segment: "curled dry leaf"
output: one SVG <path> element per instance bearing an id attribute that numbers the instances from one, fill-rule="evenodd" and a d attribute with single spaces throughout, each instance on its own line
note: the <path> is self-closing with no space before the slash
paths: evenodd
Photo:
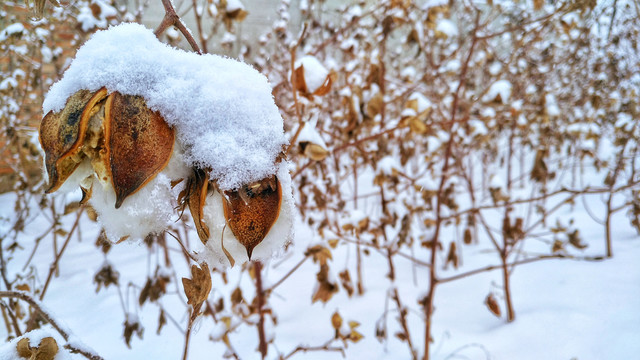
<path id="1" fill-rule="evenodd" d="M 326 148 L 319 144 L 314 143 L 304 141 L 306 142 L 299 142 L 302 152 L 305 156 L 313 160 L 317 161 L 321 161 L 325 159 L 330 153 Z"/>
<path id="2" fill-rule="evenodd" d="M 223 203 L 224 215 L 228 225 L 239 242 L 246 248 L 248 257 L 250 258 L 253 250 L 265 237 L 277 219 L 279 215 L 282 198 L 281 186 L 278 181 L 277 177 L 273 176 L 262 180 L 253 184 L 246 185 L 239 189 L 234 191 L 225 191 L 225 199 Z"/>
<path id="3" fill-rule="evenodd" d="M 328 302 L 332 297 L 339 290 L 338 285 L 330 282 L 329 271 L 329 266 L 325 264 L 320 266 L 320 270 L 316 275 L 318 283 L 317 289 L 314 295 L 313 294 L 312 302 L 316 302 L 318 299 L 324 303 Z"/>
<path id="4" fill-rule="evenodd" d="M 143 98 L 139 96 L 124 95 L 114 92 L 108 97 L 105 107 L 105 114 L 104 137 L 107 154 L 107 170 L 110 175 L 116 194 L 116 208 L 120 207 L 124 199 L 138 190 L 156 176 L 168 163 L 173 150 L 174 138 L 174 132 L 157 112 L 152 111 L 147 107 Z"/>
<path id="5" fill-rule="evenodd" d="M 331 89 L 332 84 L 337 76 L 335 72 L 330 72 L 325 78 L 323 82 L 320 86 L 315 89 L 310 89 L 307 82 L 305 78 L 305 70 L 303 64 L 299 64 L 299 66 L 292 71 L 291 78 L 291 83 L 294 89 L 307 98 L 312 99 L 314 95 L 317 96 L 322 96 L 327 94 Z"/>
<path id="6" fill-rule="evenodd" d="M 304 256 L 312 256 L 314 262 L 318 262 L 321 265 L 326 265 L 328 260 L 332 260 L 332 255 L 331 251 L 327 248 L 321 245 L 316 245 L 307 249 Z"/>
<path id="7" fill-rule="evenodd" d="M 53 337 L 46 337 L 42 339 L 37 347 L 31 347 L 29 338 L 24 337 L 18 342 L 16 348 L 18 354 L 20 358 L 32 360 L 53 360 L 59 349 L 57 343 Z"/>
<path id="8" fill-rule="evenodd" d="M 207 264 L 203 263 L 200 268 L 193 264 L 191 268 L 192 279 L 182 278 L 183 285 L 188 304 L 193 307 L 193 314 L 197 314 L 199 311 L 202 305 L 207 298 L 212 287 L 212 283 L 209 269 Z"/>
<path id="9" fill-rule="evenodd" d="M 204 244 L 206 244 L 209 238 L 210 234 L 209 228 L 203 220 L 204 215 L 203 210 L 205 203 L 209 183 L 208 176 L 203 170 L 195 169 L 192 177 L 187 181 L 187 185 L 181 196 L 179 202 L 182 203 L 183 209 L 187 204 L 194 220 L 195 226 L 199 237 Z"/>
<path id="10" fill-rule="evenodd" d="M 497 301 L 491 292 L 486 298 L 485 300 L 485 304 L 490 311 L 492 313 L 496 316 L 499 317 L 501 316 L 501 312 L 500 307 Z"/>

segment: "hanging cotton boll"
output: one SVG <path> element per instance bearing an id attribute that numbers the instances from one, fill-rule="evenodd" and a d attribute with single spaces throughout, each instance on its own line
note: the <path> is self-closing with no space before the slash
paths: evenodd
<path id="1" fill-rule="evenodd" d="M 213 266 L 229 266 L 237 263 L 241 264 L 249 260 L 249 253 L 252 260 L 267 260 L 277 255 L 283 251 L 285 245 L 291 241 L 293 237 L 294 208 L 295 204 L 292 194 L 292 186 L 287 162 L 280 162 L 276 175 L 280 189 L 281 199 L 279 212 L 275 221 L 264 238 L 250 250 L 242 244 L 234 234 L 230 221 L 225 215 L 224 202 L 228 201 L 226 193 L 224 198 L 217 190 L 211 192 L 207 195 L 205 204 L 203 208 L 203 220 L 208 228 L 210 236 L 203 247 L 196 250 L 196 258 Z"/>
<path id="2" fill-rule="evenodd" d="M 329 154 L 326 143 L 325 143 L 320 134 L 316 129 L 316 121 L 311 121 L 304 124 L 299 134 L 297 139 L 301 152 L 308 158 L 318 161 L 325 159 Z"/>
<path id="3" fill-rule="evenodd" d="M 512 92 L 512 84 L 507 80 L 503 79 L 497 81 L 492 84 L 487 93 L 483 98 L 484 101 L 491 102 L 506 104 L 508 103 Z"/>
<path id="4" fill-rule="evenodd" d="M 108 239 L 117 242 L 125 239 L 140 240 L 153 233 L 160 233 L 168 228 L 176 219 L 177 198 L 185 186 L 185 181 L 179 181 L 189 176 L 189 169 L 186 164 L 182 150 L 179 146 L 175 146 L 171 158 L 167 166 L 151 180 L 148 184 L 126 198 L 119 208 L 115 209 L 116 195 L 111 182 L 103 183 L 99 181 L 93 181 L 93 191 L 89 202 L 98 214 L 98 221 L 103 226 Z"/>
<path id="5" fill-rule="evenodd" d="M 303 95 L 311 99 L 313 95 L 322 96 L 329 92 L 332 82 L 332 73 L 315 57 L 310 55 L 306 55 L 297 60 L 294 65 L 295 69 L 291 75 L 291 78 L 294 88 Z"/>

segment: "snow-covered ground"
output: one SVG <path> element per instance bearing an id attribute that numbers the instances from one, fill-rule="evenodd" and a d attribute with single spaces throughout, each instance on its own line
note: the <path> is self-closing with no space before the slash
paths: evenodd
<path id="1" fill-rule="evenodd" d="M 439 286 L 436 294 L 433 336 L 434 359 L 634 359 L 640 351 L 640 240 L 624 215 L 614 216 L 614 258 L 601 261 L 546 260 L 517 267 L 511 277 L 516 319 L 512 324 L 486 310 L 484 299 L 489 291 L 499 289 L 501 275 L 498 271 L 486 272 Z M 140 309 L 133 291 L 126 290 L 129 282 L 142 285 L 148 273 L 154 271 L 155 256 L 150 256 L 144 244 L 124 243 L 114 246 L 106 257 L 94 245 L 100 227 L 83 216 L 79 229 L 81 240 L 75 235 L 61 260 L 59 277 L 53 280 L 43 301 L 57 319 L 66 324 L 76 337 L 106 359 L 176 359 L 181 358 L 184 338 L 182 333 L 187 315 L 182 301 L 182 286 L 173 279 L 168 288 L 170 293 L 160 301 L 181 328 L 169 321 L 158 336 L 156 332 L 159 311 L 156 305 L 147 303 Z M 333 338 L 330 316 L 338 309 L 344 320 L 358 320 L 364 339 L 355 344 L 349 343 L 345 357 L 349 359 L 397 359 L 410 357 L 406 345 L 392 336 L 398 329 L 394 306 L 385 302 L 388 286 L 386 258 L 374 252 L 364 258 L 365 295 L 348 298 L 343 290 L 326 304 L 311 302 L 317 265 L 307 261 L 272 293 L 270 304 L 279 321 L 276 327 L 268 326 L 268 336 L 275 336 L 275 346 L 270 346 L 268 358 L 277 358 L 276 349 L 285 355 L 299 345 L 318 346 Z M 120 296 L 113 285 L 96 293 L 92 278 L 106 260 L 120 272 L 120 282 L 126 310 L 138 317 L 145 328 L 143 339 L 133 338 L 131 350 L 125 345 L 122 335 L 124 318 Z M 397 286 L 404 301 L 416 299 L 426 291 L 427 270 L 396 259 Z M 298 224 L 294 249 L 285 260 L 274 261 L 268 266 L 264 277 L 267 285 L 278 280 L 301 258 L 308 244 L 320 240 L 302 224 Z M 225 351 L 224 345 L 208 340 L 219 331 L 209 318 L 198 323 L 190 345 L 190 359 L 219 358 Z M 251 281 L 237 267 L 228 271 L 230 285 L 224 285 L 219 276 L 214 275 L 211 299 L 226 295 L 240 283 L 246 299 L 253 298 Z M 242 359 L 258 358 L 256 327 L 241 326 L 229 339 Z M 464 268 L 469 269 L 498 263 L 498 258 L 480 243 L 465 249 Z M 53 257 L 52 241 L 42 241 L 31 264 L 35 266 L 37 282 L 42 285 Z M 421 347 L 424 330 L 420 305 L 408 301 L 410 330 L 414 344 Z M 601 231 L 585 231 L 585 241 L 590 245 L 585 254 L 600 255 L 605 251 Z M 335 250 L 331 265 L 336 273 L 353 262 L 346 245 Z M 24 248 L 11 259 L 6 270 L 10 274 L 19 272 L 33 246 L 22 241 Z M 374 335 L 387 305 L 389 309 L 387 320 L 390 341 L 381 344 Z M 39 216 L 27 228 L 23 241 L 36 237 L 47 223 Z M 12 217 L 13 194 L 0 195 L 1 217 Z M 309 352 L 296 354 L 294 358 L 317 359 L 340 358 L 339 353 Z M 568 210 L 563 215 L 571 215 L 587 228 L 592 221 L 578 210 L 570 214 Z M 188 276 L 186 263 L 175 262 L 177 277 Z M 76 215 L 70 214 L 62 219 L 69 228 Z M 178 246 L 169 238 L 170 246 L 178 255 Z M 0 336 L 5 337 L 7 332 L 2 326 Z"/>

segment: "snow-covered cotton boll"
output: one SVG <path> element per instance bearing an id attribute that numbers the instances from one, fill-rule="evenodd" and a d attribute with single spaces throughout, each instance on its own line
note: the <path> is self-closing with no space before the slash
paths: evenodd
<path id="1" fill-rule="evenodd" d="M 206 262 L 211 265 L 230 266 L 232 261 L 237 264 L 241 264 L 249 260 L 247 248 L 240 243 L 229 226 L 225 217 L 223 203 L 226 199 L 217 191 L 212 191 L 207 197 L 203 212 L 203 220 L 209 229 L 210 235 L 206 244 L 196 250 L 198 260 Z M 288 168 L 288 163 L 284 162 L 279 163 L 276 175 L 278 179 L 282 196 L 279 214 L 275 222 L 265 237 L 252 251 L 251 260 L 267 260 L 279 254 L 287 243 L 293 239 L 294 203 L 292 192 L 291 178 Z"/>
<path id="2" fill-rule="evenodd" d="M 184 180 L 173 187 L 172 182 L 187 178 L 190 172 L 184 161 L 182 150 L 176 145 L 168 165 L 147 184 L 126 198 L 118 209 L 115 208 L 116 196 L 112 184 L 108 182 L 93 181 L 93 193 L 89 202 L 98 214 L 98 221 L 104 228 L 108 239 L 115 242 L 125 238 L 133 240 L 144 239 L 147 235 L 164 231 L 170 225 L 175 222 L 178 215 L 175 210 L 179 194 L 184 188 Z"/>

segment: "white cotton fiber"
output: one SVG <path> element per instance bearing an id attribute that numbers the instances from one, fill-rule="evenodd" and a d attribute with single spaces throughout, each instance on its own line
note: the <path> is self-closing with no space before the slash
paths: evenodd
<path id="1" fill-rule="evenodd" d="M 98 220 L 104 228 L 108 239 L 115 242 L 125 237 L 134 240 L 144 239 L 149 233 L 160 233 L 177 220 L 179 215 L 176 210 L 179 193 L 184 189 L 186 180 L 181 182 L 172 188 L 170 183 L 175 180 L 186 179 L 190 173 L 184 162 L 183 154 L 179 147 L 175 147 L 171 158 L 167 166 L 153 179 L 145 186 L 125 199 L 120 208 L 115 208 L 116 195 L 110 182 L 102 183 L 96 180 L 93 181 L 93 194 L 89 202 L 98 214 Z"/>

